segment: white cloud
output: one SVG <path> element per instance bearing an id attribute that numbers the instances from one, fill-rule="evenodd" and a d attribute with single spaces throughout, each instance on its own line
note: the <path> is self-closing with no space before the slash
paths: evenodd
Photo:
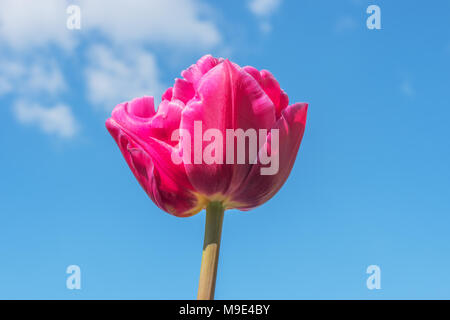
<path id="1" fill-rule="evenodd" d="M 259 24 L 259 27 L 262 33 L 268 33 L 272 31 L 272 26 L 269 21 L 269 17 L 278 9 L 281 4 L 282 0 L 252 0 L 248 2 L 248 7 L 251 12 L 261 20 Z"/>
<path id="2" fill-rule="evenodd" d="M 27 78 L 24 83 L 25 87 L 32 91 L 39 92 L 45 92 L 50 94 L 54 94 L 64 90 L 66 86 L 63 76 L 60 70 L 57 66 L 55 62 L 51 62 L 47 65 L 43 64 L 36 64 L 29 67 Z"/>
<path id="3" fill-rule="evenodd" d="M 67 2 L 63 0 L 42 0 L 38 1 L 22 0 L 0 0 L 0 40 L 15 49 L 20 49 L 38 47 L 44 46 L 50 43 L 57 44 L 64 48 L 69 49 L 74 45 L 73 33 L 66 28 L 66 22 L 67 16 L 66 12 Z"/>
<path id="4" fill-rule="evenodd" d="M 27 63 L 19 60 L 14 60 L 0 59 L 0 96 L 7 93 L 13 92 L 25 95 L 46 93 L 45 94 L 54 95 L 66 89 L 66 84 L 63 76 L 56 62 L 52 60 L 48 61 L 38 59 Z"/>
<path id="5" fill-rule="evenodd" d="M 7 93 L 11 92 L 18 83 L 25 73 L 25 67 L 19 63 L 15 61 L 6 61 L 0 60 L 0 96 Z"/>
<path id="6" fill-rule="evenodd" d="M 23 124 L 36 126 L 46 133 L 56 135 L 65 138 L 71 138 L 75 136 L 78 131 L 78 126 L 70 108 L 63 104 L 58 104 L 53 107 L 49 108 L 44 107 L 36 103 L 31 102 L 42 96 L 51 98 L 57 95 L 66 89 L 66 83 L 58 66 L 54 60 L 44 60 L 39 58 L 30 61 L 26 61 L 17 59 L 0 59 L 0 97 L 5 94 L 11 93 L 15 96 L 16 102 L 13 106 L 12 110 L 17 120 Z"/>
<path id="7" fill-rule="evenodd" d="M 63 138 L 72 138 L 78 133 L 78 125 L 73 115 L 71 110 L 68 106 L 61 104 L 48 108 L 42 106 L 38 104 L 31 103 L 27 101 L 21 100 L 14 103 L 13 110 L 14 114 L 20 123 L 28 125 L 34 125 L 38 127 L 47 134 L 53 134 Z"/>
<path id="8" fill-rule="evenodd" d="M 205 12 L 205 4 L 197 0 L 172 0 L 168 1 L 154 0 L 129 0 L 125 1 L 117 0 L 111 0 L 106 3 L 103 1 L 79 0 L 82 14 L 82 28 L 94 29 L 99 31 L 113 41 L 120 44 L 125 43 L 140 43 L 151 44 L 158 43 L 195 48 L 207 48 L 217 45 L 221 39 L 220 33 L 214 23 L 201 17 Z"/>
<path id="9" fill-rule="evenodd" d="M 1 76 L 0 77 L 0 96 L 11 91 L 12 91 L 12 87 L 9 81 Z"/>
<path id="10" fill-rule="evenodd" d="M 162 45 L 182 49 L 204 50 L 221 45 L 222 37 L 211 15 L 214 11 L 205 0 L 111 0 L 107 1 L 81 0 L 41 0 L 37 1 L 25 0 L 0 0 L 0 43 L 8 54 L 17 54 L 16 58 L 3 61 L 0 53 L 0 96 L 11 92 L 17 98 L 33 101 L 37 98 L 54 98 L 68 87 L 61 71 L 55 61 L 59 61 L 55 55 L 52 63 L 47 57 L 51 45 L 68 50 L 75 48 L 79 41 L 83 41 L 89 59 L 86 65 L 80 66 L 86 81 L 87 98 L 91 103 L 110 111 L 117 103 L 144 95 L 160 95 L 164 89 L 159 79 L 157 62 L 154 55 L 143 48 Z M 81 12 L 81 30 L 70 30 L 66 27 L 68 16 L 66 9 L 70 4 L 79 5 Z M 93 38 L 101 40 L 105 45 L 92 45 Z"/>
<path id="11" fill-rule="evenodd" d="M 85 71 L 86 80 L 88 89 L 89 100 L 93 103 L 102 107 L 109 111 L 113 109 L 117 104 L 143 95 L 152 95 L 157 96 L 162 94 L 163 87 L 158 78 L 158 69 L 155 58 L 152 54 L 137 48 L 133 49 L 129 48 L 124 52 L 119 54 L 107 47 L 98 45 L 90 49 L 89 56 L 90 64 Z"/>
<path id="12" fill-rule="evenodd" d="M 72 48 L 76 44 L 75 35 L 85 35 L 87 31 L 98 31 L 112 41 L 121 44 L 125 43 L 164 44 L 194 48 L 210 48 L 220 43 L 221 36 L 214 22 L 204 18 L 209 9 L 204 1 L 196 0 L 111 0 L 107 1 L 81 0 L 75 2 L 64 0 L 0 0 L 0 40 L 15 49 L 26 49 L 45 46 L 49 44 L 56 44 L 66 49 Z M 80 5 L 81 13 L 81 30 L 69 30 L 66 25 L 69 16 L 66 11 L 70 4 Z"/>
<path id="13" fill-rule="evenodd" d="M 251 12 L 256 15 L 261 17 L 265 17 L 270 15 L 280 6 L 281 2 L 281 0 L 251 0 L 248 5 Z"/>

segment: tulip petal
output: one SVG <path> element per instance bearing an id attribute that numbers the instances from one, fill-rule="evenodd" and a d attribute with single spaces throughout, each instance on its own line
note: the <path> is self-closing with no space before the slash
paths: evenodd
<path id="1" fill-rule="evenodd" d="M 263 165 L 259 162 L 253 166 L 243 183 L 241 188 L 236 189 L 234 193 L 231 197 L 235 203 L 242 203 L 235 208 L 242 210 L 248 210 L 263 204 L 275 195 L 287 179 L 295 161 L 305 129 L 308 104 L 304 103 L 298 103 L 290 106 L 283 110 L 280 119 L 276 122 L 274 129 L 279 129 L 279 169 L 277 173 L 273 175 L 261 175 L 261 168 L 268 166 Z M 269 134 L 265 147 L 271 150 L 271 138 Z"/>
<path id="2" fill-rule="evenodd" d="M 262 82 L 261 84 L 263 89 L 273 102 L 276 108 L 276 115 L 277 119 L 280 117 L 282 109 L 280 103 L 281 90 L 280 86 L 278 82 L 275 78 L 270 72 L 266 70 L 262 70 L 261 73 Z"/>
<path id="3" fill-rule="evenodd" d="M 152 97 L 147 97 L 149 96 L 141 98 L 142 99 L 137 98 L 133 100 L 129 103 L 127 105 L 127 111 L 128 113 L 140 118 L 148 118 L 154 115 L 155 114 L 154 105 L 154 98 Z"/>
<path id="4" fill-rule="evenodd" d="M 152 118 L 150 122 L 146 124 L 145 128 L 148 130 L 147 135 L 174 146 L 179 142 L 177 141 L 171 141 L 171 137 L 174 130 L 178 129 L 180 124 L 181 118 L 181 114 L 184 104 L 179 100 L 174 100 L 170 101 L 164 100 L 160 104 L 156 113 Z"/>
<path id="5" fill-rule="evenodd" d="M 106 121 L 106 126 L 110 133 L 116 141 L 125 159 L 136 178 L 149 196 L 160 208 L 171 214 L 178 216 L 189 216 L 201 210 L 204 205 L 200 201 L 187 177 L 184 165 L 174 163 L 171 158 L 174 147 L 151 136 L 152 133 L 158 135 L 158 129 L 162 130 L 159 134 L 171 126 L 170 119 L 168 113 L 179 108 L 178 115 L 181 115 L 181 106 L 176 106 L 176 101 L 161 103 L 157 114 L 147 119 L 137 117 L 135 113 L 136 108 L 133 104 L 139 105 L 148 101 L 144 99 L 134 99 L 131 106 L 127 103 L 117 106 L 113 112 L 113 116 Z M 172 124 L 173 128 L 178 128 L 179 120 Z"/>
<path id="6" fill-rule="evenodd" d="M 188 82 L 187 80 L 181 79 L 175 79 L 175 84 L 173 88 L 173 95 L 172 99 L 177 99 L 181 101 L 186 104 L 186 103 L 194 97 L 195 93 L 194 87 L 193 87 L 192 83 Z"/>
<path id="7" fill-rule="evenodd" d="M 184 78 L 192 84 L 195 90 L 198 88 L 198 85 L 203 75 L 220 63 L 222 62 L 222 59 L 215 58 L 210 55 L 206 55 L 198 60 L 196 64 L 192 65 L 186 70 L 184 70 L 181 74 Z"/>
<path id="8" fill-rule="evenodd" d="M 218 194 L 226 194 L 228 189 L 232 188 L 245 178 L 251 166 L 250 161 L 243 165 L 233 164 L 226 164 L 226 129 L 241 129 L 245 131 L 249 129 L 270 129 L 275 122 L 275 109 L 273 103 L 261 88 L 257 81 L 242 69 L 226 60 L 207 73 L 200 81 L 197 91 L 197 96 L 187 104 L 182 113 L 181 128 L 191 132 L 192 146 L 194 146 L 194 126 L 196 121 L 201 122 L 203 132 L 209 129 L 217 129 L 222 133 L 223 149 L 223 164 L 186 164 L 186 168 L 189 179 L 196 190 L 207 195 Z M 209 143 L 203 142 L 201 149 L 192 151 L 203 153 Z"/>
<path id="9" fill-rule="evenodd" d="M 169 102 L 172 98 L 173 94 L 173 88 L 171 87 L 169 87 L 164 93 L 162 96 L 162 100 L 164 101 L 165 100 L 169 100 Z"/>
<path id="10" fill-rule="evenodd" d="M 289 103 L 289 99 L 287 95 L 280 87 L 279 83 L 275 78 L 269 71 L 265 70 L 260 71 L 255 68 L 250 66 L 242 68 L 253 77 L 260 84 L 262 88 L 272 101 L 276 109 L 276 118 L 279 119 L 282 111 L 287 107 Z"/>
<path id="11" fill-rule="evenodd" d="M 281 91 L 279 103 L 277 110 L 277 120 L 281 115 L 282 111 L 289 105 L 289 98 L 287 94 L 282 90 Z"/>
<path id="12" fill-rule="evenodd" d="M 259 70 L 251 66 L 246 66 L 242 68 L 248 73 L 261 85 L 262 83 L 262 78 L 261 74 Z"/>

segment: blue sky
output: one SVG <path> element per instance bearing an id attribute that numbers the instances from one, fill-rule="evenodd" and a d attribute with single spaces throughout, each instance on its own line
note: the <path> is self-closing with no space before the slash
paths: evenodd
<path id="1" fill-rule="evenodd" d="M 229 211 L 225 215 L 216 299 L 367 299 L 450 298 L 450 167 L 449 128 L 450 108 L 450 2 L 337 0 L 333 1 L 204 1 L 176 0 L 164 2 L 129 0 L 104 2 L 46 0 L 37 2 L 0 0 L 0 111 L 3 122 L 0 131 L 0 299 L 187 299 L 196 298 L 205 218 L 204 212 L 187 219 L 176 218 L 159 210 L 140 188 L 103 124 L 115 104 L 142 94 L 160 94 L 182 70 L 207 53 L 229 58 L 238 63 L 272 71 L 293 102 L 305 101 L 310 104 L 306 131 L 297 160 L 287 183 L 271 201 L 250 212 Z M 66 289 L 66 267 L 75 264 L 81 267 L 81 290 Z M 67 5 L 76 3 L 81 9 L 81 30 L 66 29 Z M 381 268 L 381 290 L 366 289 L 366 268 L 374 264 Z M 366 26 L 368 4 L 377 4 L 381 10 L 381 30 L 369 30 Z"/>

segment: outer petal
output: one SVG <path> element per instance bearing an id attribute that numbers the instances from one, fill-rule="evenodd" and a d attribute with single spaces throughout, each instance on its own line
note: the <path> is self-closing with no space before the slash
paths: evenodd
<path id="1" fill-rule="evenodd" d="M 235 190 L 234 194 L 230 196 L 235 203 L 241 203 L 236 208 L 243 210 L 249 210 L 264 203 L 274 196 L 282 186 L 287 179 L 294 164 L 301 141 L 304 133 L 308 106 L 306 103 L 298 103 L 288 107 L 282 111 L 282 115 L 275 125 L 273 129 L 279 129 L 279 171 L 274 175 L 261 175 L 261 167 L 267 167 L 259 162 L 252 167 L 248 175 L 240 188 Z M 271 138 L 269 134 L 265 147 L 271 150 Z"/>
<path id="2" fill-rule="evenodd" d="M 198 60 L 196 64 L 192 65 L 186 70 L 184 70 L 181 74 L 186 80 L 192 84 L 194 89 L 196 90 L 202 77 L 210 70 L 223 61 L 223 59 L 219 59 L 215 58 L 210 55 L 206 55 Z"/>
<path id="3" fill-rule="evenodd" d="M 278 119 L 281 114 L 280 105 L 280 100 L 281 90 L 280 86 L 278 82 L 275 78 L 270 72 L 266 70 L 262 70 L 261 72 L 262 82 L 262 86 L 267 95 L 268 95 L 273 102 L 276 107 L 277 117 Z"/>
<path id="4" fill-rule="evenodd" d="M 175 84 L 173 88 L 173 95 L 172 99 L 177 99 L 181 101 L 186 104 L 186 103 L 194 97 L 195 93 L 194 87 L 193 87 L 192 83 L 188 82 L 187 80 L 181 79 L 175 79 Z"/>
<path id="5" fill-rule="evenodd" d="M 164 93 L 162 96 L 162 100 L 164 101 L 165 100 L 169 100 L 169 102 L 172 98 L 173 94 L 173 88 L 171 87 L 169 87 Z"/>
<path id="6" fill-rule="evenodd" d="M 226 129 L 241 129 L 245 131 L 250 128 L 257 130 L 261 128 L 268 129 L 272 127 L 275 122 L 275 113 L 273 103 L 261 88 L 257 81 L 246 72 L 229 61 L 225 60 L 207 73 L 198 84 L 197 96 L 187 104 L 182 113 L 181 128 L 190 132 L 192 141 L 190 145 L 194 146 L 194 125 L 196 121 L 201 122 L 203 133 L 209 129 L 219 129 L 223 138 L 223 164 L 195 164 L 192 157 L 191 164 L 185 164 L 188 177 L 195 189 L 204 194 L 209 195 L 221 194 L 226 195 L 229 189 L 239 185 L 248 173 L 251 166 L 248 161 L 241 165 L 226 165 Z M 193 153 L 198 152 L 202 153 L 209 142 L 203 142 L 200 152 L 193 147 Z"/>
<path id="7" fill-rule="evenodd" d="M 127 103 L 118 105 L 113 112 L 113 116 L 106 121 L 106 126 L 110 133 L 117 143 L 125 159 L 136 178 L 149 196 L 157 206 L 169 213 L 178 216 L 190 216 L 201 210 L 204 204 L 197 197 L 194 190 L 187 177 L 183 164 L 177 165 L 171 161 L 172 146 L 149 135 L 156 128 L 152 125 L 158 121 L 158 113 L 148 118 L 136 116 L 135 111 L 142 115 L 142 110 L 149 101 L 146 97 Z"/>
<path id="8" fill-rule="evenodd" d="M 243 68 L 243 69 L 255 78 L 272 101 L 274 103 L 276 111 L 276 117 L 278 120 L 281 115 L 281 112 L 288 106 L 289 102 L 288 96 L 286 94 L 280 87 L 279 83 L 271 73 L 267 70 L 258 71 L 255 67 L 247 66 Z"/>
<path id="9" fill-rule="evenodd" d="M 170 101 L 164 100 L 160 104 L 156 113 L 150 120 L 149 122 L 144 124 L 142 128 L 143 136 L 149 136 L 165 142 L 171 145 L 175 145 L 179 142 L 175 141 L 171 141 L 171 136 L 173 131 L 179 128 L 180 123 L 181 119 L 181 114 L 184 104 L 179 100 L 174 100 Z"/>

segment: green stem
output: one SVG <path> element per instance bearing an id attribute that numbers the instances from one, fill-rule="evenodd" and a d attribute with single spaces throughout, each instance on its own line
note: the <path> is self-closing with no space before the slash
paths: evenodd
<path id="1" fill-rule="evenodd" d="M 199 284 L 197 300 L 213 300 L 214 296 L 216 279 L 221 237 L 224 212 L 224 208 L 220 202 L 211 202 L 206 209 L 206 217 L 205 232 Z"/>

